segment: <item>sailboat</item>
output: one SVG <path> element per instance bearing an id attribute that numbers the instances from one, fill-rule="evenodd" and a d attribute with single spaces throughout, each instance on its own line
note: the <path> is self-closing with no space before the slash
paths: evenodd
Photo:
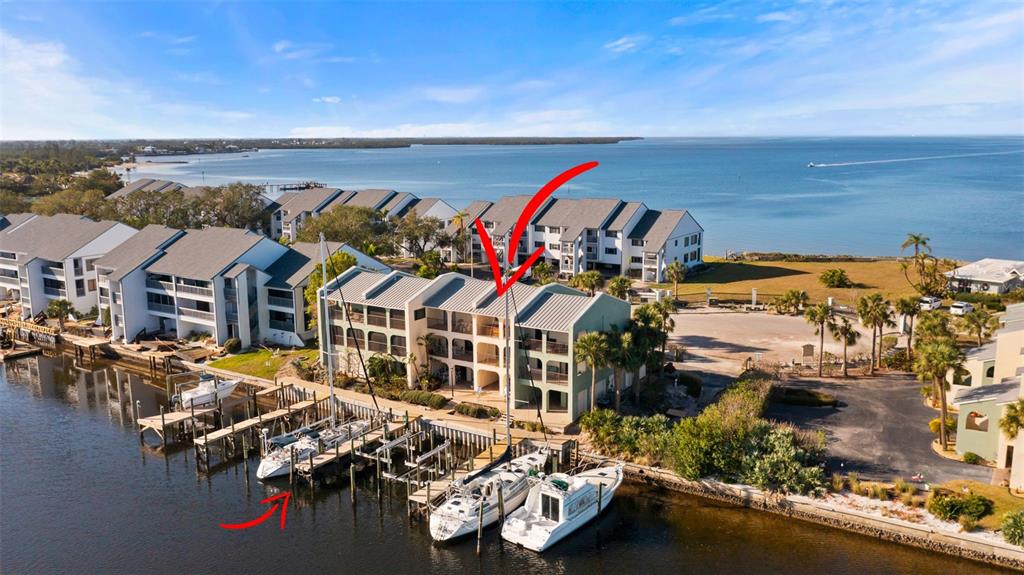
<path id="1" fill-rule="evenodd" d="M 504 522 L 501 534 L 503 539 L 536 552 L 542 552 L 566 537 L 594 518 L 610 504 L 623 479 L 623 470 L 621 464 L 611 467 L 601 467 L 573 474 L 555 473 L 542 478 L 530 491 L 524 506 L 513 512 Z"/>
<path id="2" fill-rule="evenodd" d="M 228 398 L 240 382 L 240 380 L 218 380 L 209 374 L 203 374 L 195 387 L 182 392 L 177 398 L 183 410 L 193 407 L 198 407 L 209 404 Z"/>

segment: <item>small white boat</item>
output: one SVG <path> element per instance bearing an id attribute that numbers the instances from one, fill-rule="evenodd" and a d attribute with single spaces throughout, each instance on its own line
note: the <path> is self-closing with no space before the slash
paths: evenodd
<path id="1" fill-rule="evenodd" d="M 542 449 L 519 457 L 455 484 L 449 497 L 439 506 L 431 510 L 429 523 L 431 535 L 436 542 L 450 541 L 475 532 L 479 525 L 480 506 L 483 506 L 485 528 L 500 520 L 499 490 L 506 515 L 517 508 L 525 501 L 530 489 L 530 476 L 543 469 L 547 456 L 547 449 Z"/>
<path id="2" fill-rule="evenodd" d="M 257 478 L 261 480 L 287 475 L 290 471 L 293 453 L 296 461 L 306 461 L 310 456 L 320 453 L 321 448 L 325 451 L 333 449 L 336 445 L 359 437 L 369 431 L 370 425 L 368 421 L 358 420 L 350 423 L 334 426 L 327 426 L 322 429 L 305 428 L 292 433 L 265 440 L 265 455 L 261 460 L 256 473 Z"/>
<path id="3" fill-rule="evenodd" d="M 240 380 L 230 380 L 222 379 L 218 380 L 209 375 L 203 375 L 196 386 L 181 393 L 179 398 L 182 409 L 188 409 L 192 407 L 198 407 L 214 403 L 220 400 L 228 398 L 240 382 Z"/>
<path id="4" fill-rule="evenodd" d="M 541 479 L 531 489 L 524 506 L 512 513 L 506 520 L 502 529 L 502 537 L 506 540 L 531 550 L 541 552 L 549 548 L 584 525 L 608 507 L 623 479 L 622 465 L 611 467 L 602 467 L 570 475 L 559 473 L 549 475 Z"/>

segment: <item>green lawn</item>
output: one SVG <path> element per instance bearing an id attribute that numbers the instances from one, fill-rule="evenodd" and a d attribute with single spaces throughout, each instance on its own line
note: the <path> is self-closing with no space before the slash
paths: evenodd
<path id="1" fill-rule="evenodd" d="M 973 481 L 961 480 L 954 480 L 937 486 L 959 493 L 965 485 L 974 493 L 991 499 L 994 503 L 993 513 L 979 520 L 978 525 L 983 528 L 990 530 L 995 530 L 999 528 L 1004 515 L 1008 513 L 1024 510 L 1024 498 L 1016 497 L 1010 494 L 1006 487 L 995 486 Z"/>
<path id="2" fill-rule="evenodd" d="M 280 369 L 287 362 L 299 357 L 309 360 L 316 360 L 318 353 L 317 349 L 278 350 L 273 351 L 261 349 L 229 356 L 209 363 L 211 367 L 232 371 L 266 379 L 272 380 Z"/>

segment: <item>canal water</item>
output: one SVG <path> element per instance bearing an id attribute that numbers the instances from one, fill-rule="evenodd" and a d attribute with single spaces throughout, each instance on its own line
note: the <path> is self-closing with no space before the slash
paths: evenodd
<path id="1" fill-rule="evenodd" d="M 7 365 L 0 383 L 0 573 L 378 573 L 391 575 L 406 573 L 621 573 L 844 574 L 949 572 L 954 573 L 1002 573 L 999 569 L 741 508 L 627 484 L 603 516 L 541 556 L 502 542 L 497 528 L 486 531 L 481 557 L 475 555 L 475 539 L 443 547 L 432 545 L 425 522 L 409 523 L 401 487 L 377 500 L 371 472 L 364 471 L 358 481 L 356 504 L 352 505 L 347 484 L 321 486 L 313 493 L 305 486 L 295 488 L 284 531 L 276 517 L 246 531 L 225 531 L 218 524 L 243 522 L 260 516 L 268 508 L 259 501 L 287 489 L 287 481 L 267 486 L 255 480 L 255 458 L 247 469 L 239 462 L 215 467 L 212 473 L 197 474 L 193 454 L 188 448 L 163 452 L 140 444 L 129 417 L 121 413 L 106 369 L 77 369 L 70 357 L 37 356 Z M 165 394 L 162 388 L 136 380 L 131 385 L 132 401 L 141 401 L 143 415 L 156 411 Z"/>

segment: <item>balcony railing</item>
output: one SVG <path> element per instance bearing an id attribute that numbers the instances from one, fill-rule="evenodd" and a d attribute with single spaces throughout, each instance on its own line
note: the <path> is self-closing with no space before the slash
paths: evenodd
<path id="1" fill-rule="evenodd" d="M 185 316 L 209 321 L 215 321 L 215 313 L 190 308 L 180 307 L 179 312 L 180 314 Z"/>
<path id="2" fill-rule="evenodd" d="M 407 348 L 404 346 L 396 345 L 392 345 L 391 350 L 391 354 L 399 358 L 404 358 L 407 354 Z"/>
<path id="3" fill-rule="evenodd" d="M 365 323 L 365 316 L 363 312 L 357 311 L 349 311 L 349 318 L 352 322 L 357 323 Z"/>
<path id="4" fill-rule="evenodd" d="M 405 330 L 406 324 L 404 317 L 392 317 L 390 321 L 390 328 L 398 330 Z"/>
<path id="5" fill-rule="evenodd" d="M 471 362 L 473 361 L 473 352 L 469 350 L 454 348 L 452 354 L 452 359 Z"/>
<path id="6" fill-rule="evenodd" d="M 538 383 L 543 382 L 543 370 L 536 368 L 528 368 L 523 375 L 523 379 L 532 379 L 533 382 Z"/>
<path id="7" fill-rule="evenodd" d="M 278 320 L 269 320 L 268 325 L 270 329 L 285 331 L 294 331 L 294 323 L 286 321 Z"/>
<path id="8" fill-rule="evenodd" d="M 387 353 L 389 348 L 385 342 L 370 341 L 368 344 L 369 351 Z"/>
<path id="9" fill-rule="evenodd" d="M 464 320 L 459 320 L 454 322 L 452 326 L 452 331 L 457 333 L 468 334 L 472 334 L 472 322 Z"/>
<path id="10" fill-rule="evenodd" d="M 59 278 L 64 279 L 65 275 L 64 269 L 52 266 L 41 266 L 41 273 L 45 275 L 50 275 Z"/>
<path id="11" fill-rule="evenodd" d="M 522 347 L 525 349 L 535 351 L 543 351 L 543 342 L 541 339 L 529 338 L 525 338 L 522 342 Z"/>
<path id="12" fill-rule="evenodd" d="M 67 297 L 67 291 L 63 289 L 59 289 L 46 287 L 44 290 L 44 294 L 51 296 L 58 297 L 66 299 Z"/>
<path id="13" fill-rule="evenodd" d="M 225 287 L 223 290 L 225 298 L 233 299 L 237 297 L 237 292 L 236 288 Z"/>
<path id="14" fill-rule="evenodd" d="M 194 286 L 178 283 L 176 287 L 177 292 L 182 293 L 197 295 L 208 297 L 213 297 L 213 291 L 211 288 Z"/>
<path id="15" fill-rule="evenodd" d="M 481 354 L 478 359 L 478 362 L 489 365 L 496 366 L 498 365 L 498 356 L 491 354 Z"/>
<path id="16" fill-rule="evenodd" d="M 174 287 L 173 282 L 167 282 L 150 279 L 146 279 L 146 287 L 155 289 L 169 291 L 167 292 L 173 291 Z"/>
<path id="17" fill-rule="evenodd" d="M 487 324 L 485 325 L 479 325 L 477 328 L 477 335 L 481 335 L 495 337 L 499 337 L 499 328 L 497 324 Z"/>
<path id="18" fill-rule="evenodd" d="M 439 318 L 427 317 L 427 327 L 431 329 L 436 329 L 440 330 L 447 331 L 447 320 L 443 318 Z"/>
<path id="19" fill-rule="evenodd" d="M 556 371 L 546 371 L 546 381 L 550 383 L 566 383 L 568 380 L 568 373 Z"/>
<path id="20" fill-rule="evenodd" d="M 549 353 L 563 355 L 567 355 L 569 351 L 569 346 L 566 344 L 552 341 L 548 339 L 546 352 Z"/>
<path id="21" fill-rule="evenodd" d="M 175 305 L 157 303 L 155 302 L 147 302 L 147 309 L 151 311 L 160 312 L 170 314 L 175 314 Z"/>
<path id="22" fill-rule="evenodd" d="M 383 315 L 373 314 L 368 314 L 366 317 L 366 323 L 370 325 L 383 327 L 387 327 L 387 317 Z"/>
<path id="23" fill-rule="evenodd" d="M 269 305 L 291 309 L 295 306 L 292 298 L 287 298 L 276 296 L 268 296 L 268 303 Z"/>

